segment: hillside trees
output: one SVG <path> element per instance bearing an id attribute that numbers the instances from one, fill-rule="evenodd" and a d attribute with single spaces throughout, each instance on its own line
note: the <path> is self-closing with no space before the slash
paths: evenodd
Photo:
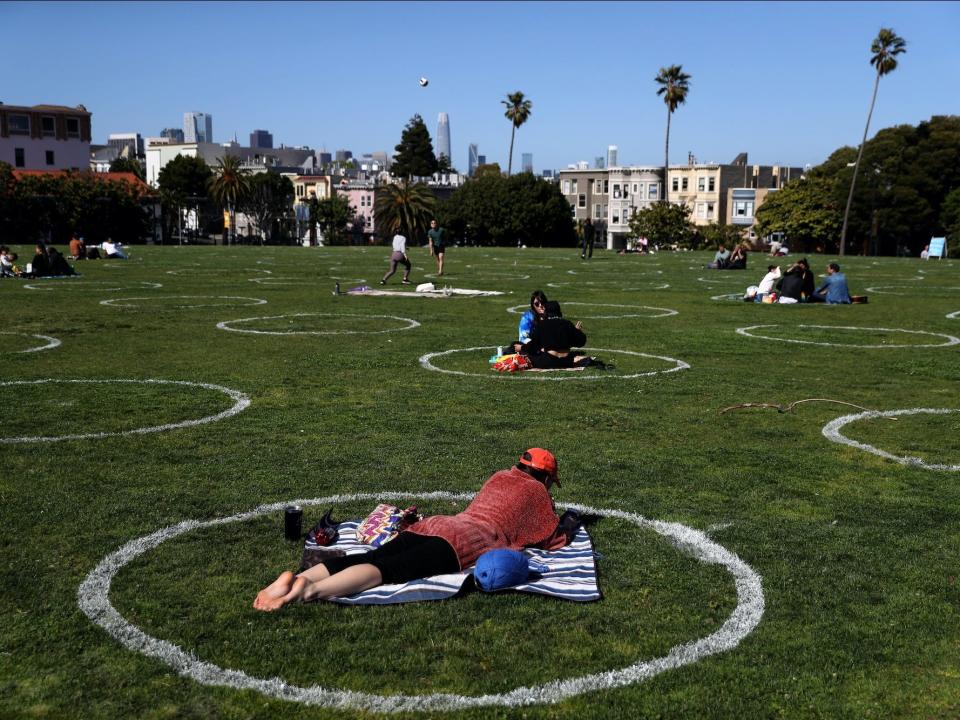
<path id="1" fill-rule="evenodd" d="M 396 177 L 409 179 L 413 177 L 430 177 L 438 170 L 438 166 L 429 132 L 421 116 L 417 113 L 409 121 L 402 132 L 400 143 L 395 148 L 396 152 L 390 172 Z"/>

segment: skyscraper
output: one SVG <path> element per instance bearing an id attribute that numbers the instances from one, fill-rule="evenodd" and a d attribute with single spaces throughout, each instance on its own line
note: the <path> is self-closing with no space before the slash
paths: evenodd
<path id="1" fill-rule="evenodd" d="M 168 138 L 174 143 L 184 143 L 184 133 L 182 129 L 176 128 L 163 128 L 160 133 L 160 137 L 164 138 Z"/>
<path id="2" fill-rule="evenodd" d="M 609 145 L 607 151 L 607 168 L 612 168 L 617 166 L 618 162 L 618 147 L 615 145 Z"/>
<path id="3" fill-rule="evenodd" d="M 213 143 L 212 119 L 212 115 L 200 112 L 188 112 L 184 114 L 184 141 L 188 143 L 202 142 L 207 143 Z"/>
<path id="4" fill-rule="evenodd" d="M 472 178 L 479 163 L 478 146 L 475 142 L 468 145 L 468 176 Z"/>
<path id="5" fill-rule="evenodd" d="M 522 160 L 521 171 L 533 173 L 533 157 L 532 153 L 522 153 Z"/>
<path id="6" fill-rule="evenodd" d="M 273 149 L 273 137 L 271 133 L 266 130 L 258 129 L 250 133 L 250 148 Z"/>
<path id="7" fill-rule="evenodd" d="M 443 154 L 450 163 L 451 159 L 451 142 L 448 113 L 440 112 L 438 118 L 437 141 L 436 154 L 438 158 Z"/>
<path id="8" fill-rule="evenodd" d="M 594 168 L 597 169 L 605 169 L 605 159 L 601 156 L 595 157 Z"/>

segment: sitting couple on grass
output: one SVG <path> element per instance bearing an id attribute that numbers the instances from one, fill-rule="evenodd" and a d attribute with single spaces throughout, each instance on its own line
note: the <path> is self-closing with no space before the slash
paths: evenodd
<path id="1" fill-rule="evenodd" d="M 490 550 L 507 548 L 517 550 L 533 546 L 553 551 L 570 543 L 580 525 L 579 517 L 570 510 L 561 519 L 555 512 L 550 490 L 553 484 L 560 485 L 556 457 L 546 449 L 532 448 L 523 453 L 514 468 L 498 472 L 489 478 L 464 511 L 456 515 L 425 517 L 387 543 L 369 552 L 329 558 L 297 575 L 287 570 L 257 594 L 252 607 L 262 611 L 275 611 L 291 603 L 352 595 L 383 584 L 397 584 L 437 575 L 456 573 L 473 566 L 481 555 Z"/>
<path id="2" fill-rule="evenodd" d="M 508 351 L 528 356 L 533 368 L 542 369 L 568 369 L 590 365 L 601 365 L 601 363 L 575 348 L 581 348 L 587 340 L 580 321 L 575 323 L 563 318 L 559 302 L 549 301 L 543 291 L 537 290 L 531 294 L 531 308 L 524 313 L 519 324 L 519 339 L 508 345 Z"/>

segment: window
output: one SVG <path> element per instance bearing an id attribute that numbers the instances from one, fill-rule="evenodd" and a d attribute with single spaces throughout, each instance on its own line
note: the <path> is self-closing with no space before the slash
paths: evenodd
<path id="1" fill-rule="evenodd" d="M 745 218 L 749 218 L 753 217 L 753 209 L 754 203 L 751 201 L 745 201 L 741 200 L 734 202 L 734 217 Z"/>
<path id="2" fill-rule="evenodd" d="M 609 182 L 606 178 L 603 182 L 603 193 L 608 195 L 609 191 Z"/>
<path id="3" fill-rule="evenodd" d="M 615 183 L 613 186 L 613 198 L 617 199 L 621 198 L 621 187 L 619 183 Z"/>
<path id="4" fill-rule="evenodd" d="M 599 204 L 595 204 L 594 207 L 594 217 L 595 219 L 599 219 L 602 217 L 601 212 L 601 205 Z"/>
<path id="5" fill-rule="evenodd" d="M 51 150 L 46 150 L 45 155 L 46 165 L 51 166 L 55 164 L 55 153 Z"/>
<path id="6" fill-rule="evenodd" d="M 629 207 L 627 207 L 623 209 L 623 222 L 626 223 L 628 222 L 630 211 Z"/>
<path id="7" fill-rule="evenodd" d="M 10 135 L 30 135 L 30 119 L 28 115 L 20 114 L 10 114 L 8 117 L 8 130 Z"/>
<path id="8" fill-rule="evenodd" d="M 675 192 L 679 191 L 679 179 L 675 177 L 674 177 L 672 181 L 672 190 Z"/>
<path id="9" fill-rule="evenodd" d="M 15 166 L 21 168 L 25 167 L 25 153 L 24 148 L 15 148 Z"/>
<path id="10" fill-rule="evenodd" d="M 568 180 L 564 180 L 563 183 L 563 194 L 567 195 L 571 194 L 570 187 L 570 181 Z"/>
<path id="11" fill-rule="evenodd" d="M 579 194 L 578 197 L 578 207 L 581 208 L 585 208 L 587 207 L 586 202 L 586 195 L 584 194 Z"/>
<path id="12" fill-rule="evenodd" d="M 715 187 L 715 177 L 709 177 L 708 182 L 708 191 L 710 192 L 714 192 L 716 188 Z"/>
<path id="13" fill-rule="evenodd" d="M 51 116 L 45 116 L 41 118 L 41 124 L 42 134 L 44 137 L 55 136 L 55 118 Z"/>
<path id="14" fill-rule="evenodd" d="M 577 186 L 578 188 L 578 183 L 577 179 L 572 179 L 571 182 L 571 193 L 575 195 L 578 191 Z"/>
<path id="15" fill-rule="evenodd" d="M 633 194 L 636 195 L 638 191 L 638 187 L 637 183 L 634 183 L 633 186 Z"/>
<path id="16" fill-rule="evenodd" d="M 614 208 L 612 216 L 612 223 L 615 224 L 619 224 L 620 220 L 620 218 L 619 209 Z"/>
<path id="17" fill-rule="evenodd" d="M 682 188 L 683 192 L 688 190 L 688 178 L 683 176 L 682 181 Z"/>
<path id="18" fill-rule="evenodd" d="M 708 202 L 706 208 L 707 218 L 713 218 L 714 214 L 715 204 L 712 202 Z"/>
<path id="19" fill-rule="evenodd" d="M 698 191 L 700 192 L 704 192 L 706 188 L 706 178 L 702 176 L 698 178 Z"/>
<path id="20" fill-rule="evenodd" d="M 80 138 L 80 122 L 78 118 L 67 118 L 66 121 L 67 136 L 70 138 Z"/>
<path id="21" fill-rule="evenodd" d="M 608 207 L 606 204 L 602 206 L 602 213 L 603 217 L 606 217 L 608 213 Z"/>
<path id="22" fill-rule="evenodd" d="M 696 216 L 701 219 L 705 218 L 705 203 L 696 203 Z"/>
<path id="23" fill-rule="evenodd" d="M 658 196 L 658 183 L 649 183 L 648 188 L 648 194 L 647 196 L 649 200 L 656 200 Z"/>
<path id="24" fill-rule="evenodd" d="M 635 195 L 640 198 L 642 199 L 645 191 L 644 187 L 644 183 L 640 183 L 638 187 L 639 187 L 638 191 L 635 191 Z"/>

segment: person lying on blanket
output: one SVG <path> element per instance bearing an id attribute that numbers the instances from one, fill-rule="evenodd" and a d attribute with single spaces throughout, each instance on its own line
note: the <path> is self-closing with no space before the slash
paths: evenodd
<path id="1" fill-rule="evenodd" d="M 483 552 L 501 548 L 519 549 L 530 546 L 554 550 L 569 544 L 579 528 L 579 517 L 569 511 L 560 519 L 555 512 L 550 490 L 553 484 L 560 485 L 556 458 L 550 451 L 531 447 L 522 454 L 513 468 L 497 472 L 489 478 L 464 511 L 454 516 L 437 515 L 424 518 L 382 546 L 369 552 L 330 558 L 297 575 L 287 570 L 257 594 L 252 607 L 262 611 L 275 611 L 291 603 L 351 595 L 384 584 L 395 584 L 437 575 L 455 573 L 472 566 Z"/>

